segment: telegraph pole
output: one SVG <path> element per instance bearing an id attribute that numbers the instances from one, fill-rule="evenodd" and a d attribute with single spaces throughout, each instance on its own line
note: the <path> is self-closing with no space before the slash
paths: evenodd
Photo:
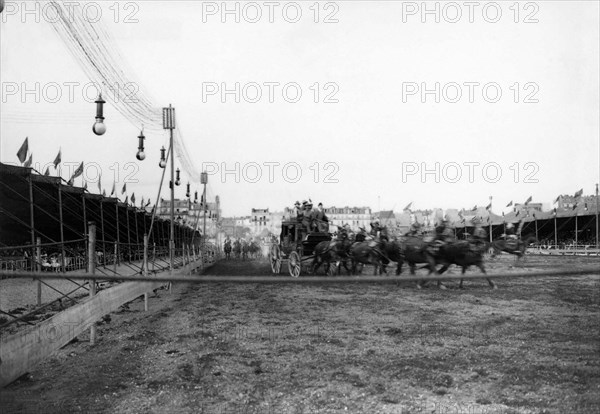
<path id="1" fill-rule="evenodd" d="M 170 167 L 171 171 L 170 192 L 171 197 L 170 206 L 170 238 L 169 242 L 170 260 L 170 270 L 171 276 L 173 275 L 174 263 L 175 234 L 174 215 L 174 189 L 175 183 L 174 154 L 173 135 L 173 131 L 175 128 L 175 110 L 170 104 L 168 108 L 163 108 L 163 129 L 170 129 Z"/>
<path id="2" fill-rule="evenodd" d="M 204 243 L 206 243 L 206 211 L 207 207 L 206 192 L 206 185 L 208 181 L 208 176 L 207 172 L 202 172 L 201 175 L 201 184 L 203 184 L 203 233 Z"/>

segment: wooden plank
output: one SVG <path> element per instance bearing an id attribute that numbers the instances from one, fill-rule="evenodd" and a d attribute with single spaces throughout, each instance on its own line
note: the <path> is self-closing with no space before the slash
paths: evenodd
<path id="1" fill-rule="evenodd" d="M 271 283 L 294 284 L 339 284 L 343 283 L 380 284 L 392 284 L 403 282 L 461 280 L 459 279 L 470 280 L 488 278 L 498 280 L 516 278 L 538 278 L 558 276 L 562 277 L 571 276 L 600 275 L 599 266 L 589 266 L 581 269 L 557 269 L 536 271 L 524 269 L 508 273 L 491 273 L 485 274 L 478 272 L 463 274 L 440 274 L 407 276 L 406 274 L 398 276 L 370 276 L 366 275 L 356 276 L 303 276 L 296 278 L 288 276 L 271 275 L 267 276 L 238 276 L 232 275 L 210 276 L 185 276 L 186 268 L 180 269 L 173 277 L 165 276 L 152 276 L 146 279 L 135 276 L 117 276 L 103 275 L 101 280 L 125 280 L 129 281 L 134 280 L 140 281 L 145 280 L 167 282 L 206 283 Z M 42 275 L 30 272 L 0 272 L 0 276 L 23 277 L 37 279 L 60 279 L 65 277 L 58 274 Z M 89 279 L 89 275 L 83 274 L 69 274 L 69 278 L 74 280 Z M 394 273 L 395 269 L 389 268 L 389 272 Z"/>
<path id="2" fill-rule="evenodd" d="M 81 303 L 55 315 L 31 328 L 10 336 L 1 336 L 0 341 L 0 387 L 4 387 L 22 375 L 83 332 L 103 316 L 117 309 L 123 304 L 129 302 L 146 293 L 161 286 L 162 282 L 127 282 L 103 291 Z"/>

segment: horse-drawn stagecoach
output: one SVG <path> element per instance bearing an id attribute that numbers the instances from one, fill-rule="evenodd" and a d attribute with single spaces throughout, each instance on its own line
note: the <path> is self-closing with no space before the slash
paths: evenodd
<path id="1" fill-rule="evenodd" d="M 295 221 L 284 221 L 281 226 L 281 231 L 279 240 L 274 240 L 269 251 L 269 259 L 271 264 L 271 268 L 274 274 L 279 274 L 284 261 L 287 261 L 287 265 L 289 272 L 292 277 L 299 277 L 302 272 L 302 268 L 309 269 L 312 264 L 315 248 L 321 241 L 330 241 L 332 237 L 328 232 L 317 232 L 307 233 L 301 222 Z"/>

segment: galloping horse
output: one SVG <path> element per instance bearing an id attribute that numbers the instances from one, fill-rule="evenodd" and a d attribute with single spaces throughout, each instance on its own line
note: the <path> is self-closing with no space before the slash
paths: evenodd
<path id="1" fill-rule="evenodd" d="M 348 258 L 348 252 L 352 243 L 349 239 L 347 232 L 342 229 L 339 233 L 337 239 L 329 241 L 322 241 L 315 246 L 314 253 L 314 257 L 312 265 L 312 273 L 315 274 L 321 265 L 325 264 L 326 273 L 329 273 L 331 262 L 334 262 L 340 275 L 341 270 L 340 263 L 342 263 L 347 272 L 350 273 L 350 269 L 348 269 L 346 262 Z"/>
<path id="2" fill-rule="evenodd" d="M 374 275 L 381 274 L 387 274 L 386 265 L 390 262 L 390 258 L 387 257 L 386 252 L 389 243 L 388 235 L 386 227 L 381 227 L 379 240 L 375 241 L 369 241 L 355 242 L 350 248 L 349 255 L 352 260 L 352 274 L 356 273 L 357 265 L 359 264 L 370 264 L 375 266 Z"/>
<path id="3" fill-rule="evenodd" d="M 462 274 L 464 274 L 467 268 L 473 265 L 477 266 L 486 275 L 486 271 L 483 262 L 484 253 L 489 249 L 489 243 L 481 241 L 478 243 L 471 240 L 453 240 L 444 243 L 439 248 L 435 256 L 436 262 L 443 265 L 438 274 L 444 273 L 452 264 L 459 265 L 462 269 Z M 486 278 L 491 288 L 495 289 L 497 288 L 491 279 Z M 459 288 L 463 289 L 463 280 L 461 278 Z"/>
<path id="4" fill-rule="evenodd" d="M 224 245 L 224 251 L 226 258 L 226 259 L 230 259 L 232 249 L 231 242 L 228 240 L 227 240 Z"/>
<path id="5" fill-rule="evenodd" d="M 401 239 L 400 244 L 402 259 L 398 264 L 397 274 L 401 274 L 403 262 L 407 262 L 410 268 L 410 274 L 415 276 L 416 264 L 424 263 L 429 270 L 429 274 L 436 273 L 436 263 L 434 253 L 430 247 L 430 242 L 425 240 L 423 237 L 415 236 L 405 236 Z"/>
<path id="6" fill-rule="evenodd" d="M 524 256 L 526 250 L 529 244 L 538 242 L 537 238 L 533 235 L 529 235 L 523 239 L 511 240 L 501 239 L 492 241 L 492 246 L 493 250 L 492 257 L 495 257 L 498 253 L 502 252 L 506 252 L 510 254 L 516 255 L 518 259 Z"/>
<path id="7" fill-rule="evenodd" d="M 235 255 L 236 258 L 239 259 L 241 254 L 241 244 L 239 240 L 235 240 L 233 244 L 233 251 Z"/>

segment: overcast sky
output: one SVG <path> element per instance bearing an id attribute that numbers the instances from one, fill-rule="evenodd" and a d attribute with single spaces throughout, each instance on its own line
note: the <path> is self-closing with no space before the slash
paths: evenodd
<path id="1" fill-rule="evenodd" d="M 158 107 L 173 104 L 188 149 L 198 169 L 211 171 L 209 195 L 220 195 L 224 216 L 247 215 L 252 207 L 280 210 L 309 197 L 328 206 L 361 206 L 400 210 L 411 201 L 414 208 L 486 206 L 493 195 L 493 209 L 498 215 L 509 201 L 522 202 L 529 196 L 549 206 L 558 194 L 573 193 L 583 187 L 585 194 L 592 194 L 600 177 L 599 84 L 599 3 L 594 1 L 553 1 L 521 2 L 477 3 L 473 10 L 458 1 L 459 9 L 439 1 L 439 24 L 434 14 L 422 14 L 421 2 L 379 1 L 320 2 L 317 17 L 314 2 L 275 2 L 272 9 L 263 3 L 238 2 L 239 24 L 234 13 L 222 15 L 222 2 L 178 1 L 122 2 L 117 9 L 112 2 L 102 2 L 102 21 L 126 62 L 116 62 L 151 93 Z M 85 74 L 43 15 L 25 14 L 21 2 L 5 7 L 0 25 L 2 100 L 0 110 L 0 161 L 17 163 L 16 152 L 27 135 L 34 163 L 49 164 L 62 146 L 63 162 L 97 164 L 102 170 L 102 186 L 109 192 L 118 170 L 118 189 L 129 178 L 128 193 L 156 198 L 161 171 L 158 167 L 159 148 L 168 142 L 166 133 L 147 134 L 145 162 L 135 160 L 140 125 L 132 125 L 107 104 L 105 110 L 107 133 L 99 138 L 91 132 L 95 111 L 93 88 L 84 99 Z M 52 102 L 56 92 L 44 86 L 52 82 L 61 85 L 62 99 Z M 240 84 L 239 103 L 233 93 L 221 95 L 222 86 L 232 90 Z M 65 82 L 77 82 L 72 103 Z M 24 88 L 34 90 L 39 82 L 39 93 L 22 94 Z M 180 186 L 175 197 L 184 197 L 185 187 Z M 90 180 L 95 181 L 95 170 L 89 170 Z M 223 167 L 233 172 L 223 177 Z M 423 87 L 432 92 L 422 96 Z"/>

